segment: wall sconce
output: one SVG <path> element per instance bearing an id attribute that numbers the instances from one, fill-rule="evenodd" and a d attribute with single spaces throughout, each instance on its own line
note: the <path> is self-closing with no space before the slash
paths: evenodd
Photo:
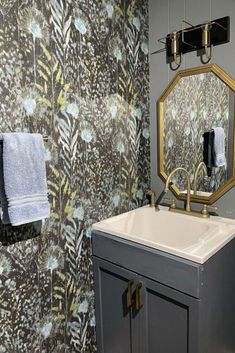
<path id="1" fill-rule="evenodd" d="M 179 36 L 180 36 L 178 32 L 175 31 L 170 34 L 171 44 L 171 55 L 173 56 L 175 64 L 176 64 L 178 68 L 181 64 L 182 60 L 182 54 L 180 52 L 179 40 Z"/>
<path id="2" fill-rule="evenodd" d="M 206 24 L 202 26 L 202 45 L 205 50 L 205 54 L 208 60 L 210 60 L 212 57 L 213 46 L 211 44 L 211 37 L 210 33 L 211 29 L 211 24 L 207 23 Z"/>
<path id="3" fill-rule="evenodd" d="M 230 42 L 230 17 L 226 16 L 221 18 L 196 25 L 193 25 L 188 22 L 184 20 L 182 22 L 188 25 L 189 27 L 185 29 L 182 25 L 182 30 L 178 31 L 174 31 L 166 35 L 165 37 L 158 39 L 158 42 L 164 45 L 162 48 L 152 53 L 152 54 L 156 54 L 165 51 L 166 53 L 166 62 L 171 64 L 173 61 L 177 66 L 176 68 L 170 67 L 176 71 L 181 64 L 182 60 L 182 55 L 194 51 L 199 51 L 204 50 L 205 55 L 208 60 L 207 62 L 203 61 L 201 55 L 201 61 L 205 64 L 212 58 L 213 51 L 214 47 L 223 44 Z"/>

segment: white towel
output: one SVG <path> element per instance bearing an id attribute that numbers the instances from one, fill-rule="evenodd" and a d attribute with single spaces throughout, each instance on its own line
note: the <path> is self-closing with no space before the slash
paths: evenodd
<path id="1" fill-rule="evenodd" d="M 214 163 L 215 167 L 225 167 L 225 170 L 227 167 L 227 163 L 225 153 L 225 133 L 223 128 L 221 127 L 215 127 L 214 129 L 213 127 L 214 135 Z"/>
<path id="2" fill-rule="evenodd" d="M 43 139 L 40 134 L 18 133 L 5 133 L 3 136 L 3 165 L 4 187 L 7 201 L 9 218 L 12 225 L 16 226 L 44 219 L 50 215 L 50 211 L 47 194 L 47 187 Z"/>

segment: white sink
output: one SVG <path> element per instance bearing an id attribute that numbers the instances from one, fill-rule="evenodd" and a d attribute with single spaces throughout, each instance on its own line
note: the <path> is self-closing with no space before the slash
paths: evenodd
<path id="1" fill-rule="evenodd" d="M 169 253 L 194 261 L 198 263 L 203 263 L 213 255 L 233 238 L 235 233 L 235 221 L 228 220 L 223 218 L 215 217 L 208 219 L 203 219 L 169 212 L 166 208 L 162 207 L 160 212 L 148 206 L 141 208 L 107 219 L 93 225 L 93 229 L 107 233 L 151 247 Z"/>

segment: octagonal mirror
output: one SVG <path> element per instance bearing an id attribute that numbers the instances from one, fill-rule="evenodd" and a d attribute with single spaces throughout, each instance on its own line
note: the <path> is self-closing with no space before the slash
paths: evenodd
<path id="1" fill-rule="evenodd" d="M 214 64 L 180 71 L 164 91 L 157 104 L 158 108 L 158 173 L 164 182 L 172 170 L 178 167 L 185 167 L 189 172 L 191 184 L 191 198 L 193 202 L 213 203 L 226 192 L 235 185 L 234 149 L 235 103 L 235 82 L 222 68 Z M 184 174 L 175 174 L 171 188 L 175 195 L 182 200 L 186 200 L 186 187 Z M 200 164 L 201 168 L 197 169 Z"/>

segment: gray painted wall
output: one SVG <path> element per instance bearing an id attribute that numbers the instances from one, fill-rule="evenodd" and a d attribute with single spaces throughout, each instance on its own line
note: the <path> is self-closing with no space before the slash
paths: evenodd
<path id="1" fill-rule="evenodd" d="M 181 22 L 184 18 L 195 25 L 210 19 L 214 19 L 229 15 L 231 18 L 231 42 L 214 48 L 214 54 L 211 63 L 215 63 L 219 65 L 229 74 L 235 78 L 235 46 L 233 42 L 233 38 L 235 34 L 235 0 L 149 0 L 150 12 L 150 53 L 162 47 L 157 41 L 158 38 L 163 37 L 168 33 L 172 31 L 181 29 Z M 162 191 L 163 183 L 157 175 L 157 151 L 156 118 L 156 102 L 164 89 L 176 73 L 170 69 L 166 62 L 166 57 L 165 52 L 154 55 L 150 55 L 150 93 L 151 115 L 151 173 L 152 187 L 158 194 Z M 235 218 L 235 189 L 232 189 L 215 204 L 219 207 L 219 214 L 224 217 Z M 195 52 L 184 54 L 183 62 L 180 69 L 189 68 L 201 65 L 200 57 Z"/>

